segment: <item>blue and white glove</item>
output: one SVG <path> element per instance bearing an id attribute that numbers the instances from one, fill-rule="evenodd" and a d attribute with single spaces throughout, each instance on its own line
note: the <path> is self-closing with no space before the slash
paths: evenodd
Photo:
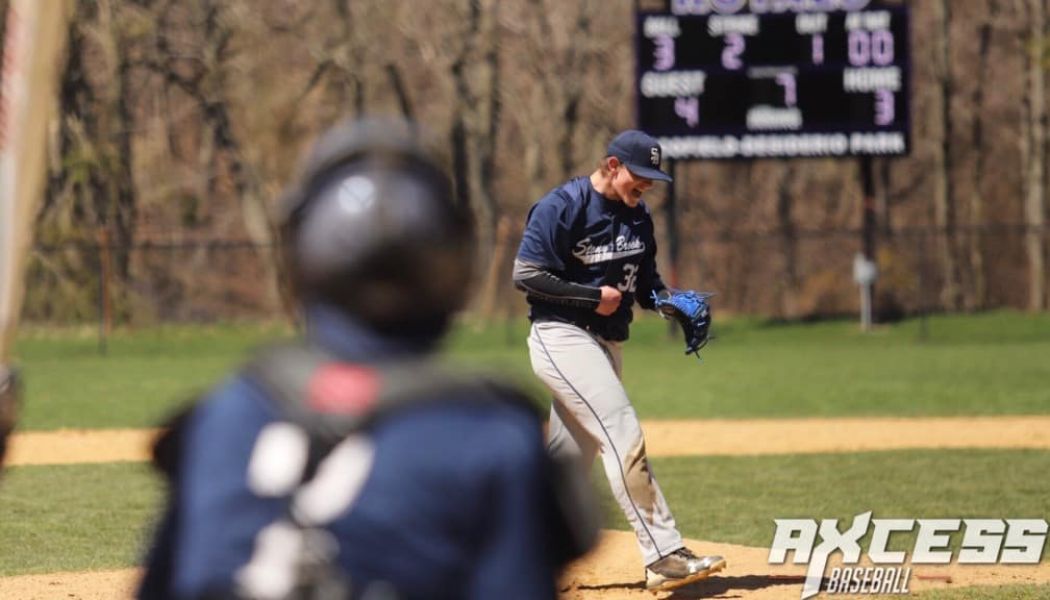
<path id="1" fill-rule="evenodd" d="M 705 346 L 709 340 L 709 336 L 711 321 L 711 311 L 708 299 L 712 294 L 698 292 L 690 290 L 683 290 L 665 289 L 658 293 L 653 292 L 654 308 L 665 318 L 672 318 L 678 322 L 682 329 L 686 345 L 685 354 L 694 354 L 699 358 L 699 350 Z"/>

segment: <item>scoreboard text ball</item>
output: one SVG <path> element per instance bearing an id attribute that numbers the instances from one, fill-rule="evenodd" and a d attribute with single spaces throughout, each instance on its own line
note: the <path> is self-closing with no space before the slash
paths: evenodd
<path id="1" fill-rule="evenodd" d="M 636 39 L 637 65 L 636 91 L 639 128 L 659 138 L 666 157 L 712 159 L 778 157 L 886 156 L 907 154 L 910 146 L 908 13 L 906 6 L 873 0 L 638 0 Z"/>

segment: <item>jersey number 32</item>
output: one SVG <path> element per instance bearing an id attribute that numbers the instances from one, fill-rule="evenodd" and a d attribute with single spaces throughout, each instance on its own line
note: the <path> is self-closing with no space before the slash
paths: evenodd
<path id="1" fill-rule="evenodd" d="M 633 293 L 636 291 L 637 277 L 639 266 L 635 264 L 628 263 L 623 265 L 624 278 L 622 282 L 616 285 L 617 289 L 622 292 L 628 292 Z"/>

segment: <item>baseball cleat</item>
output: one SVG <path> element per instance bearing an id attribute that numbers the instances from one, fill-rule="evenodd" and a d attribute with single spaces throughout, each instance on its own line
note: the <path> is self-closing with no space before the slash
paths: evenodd
<path id="1" fill-rule="evenodd" d="M 706 578 L 715 573 L 725 568 L 726 562 L 722 556 L 697 556 L 691 551 L 686 548 L 681 548 L 646 567 L 646 589 L 654 592 L 672 590 Z"/>

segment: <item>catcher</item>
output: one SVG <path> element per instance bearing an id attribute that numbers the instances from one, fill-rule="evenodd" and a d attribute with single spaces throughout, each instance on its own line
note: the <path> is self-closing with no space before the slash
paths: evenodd
<path id="1" fill-rule="evenodd" d="M 558 571 L 588 548 L 597 534 L 585 482 L 573 468 L 561 468 L 545 450 L 540 416 L 520 392 L 495 378 L 468 376 L 441 366 L 432 357 L 455 313 L 467 302 L 474 246 L 470 215 L 453 195 L 450 180 L 433 153 L 418 141 L 417 125 L 396 121 L 367 121 L 335 126 L 320 139 L 282 203 L 282 231 L 289 276 L 307 327 L 302 339 L 268 348 L 172 423 L 155 447 L 155 463 L 171 481 L 168 503 L 154 539 L 138 597 L 152 599 L 250 598 L 256 600 L 556 599 Z"/>
<path id="2" fill-rule="evenodd" d="M 636 535 L 644 563 L 647 589 L 671 590 L 721 571 L 726 563 L 721 556 L 699 556 L 686 548 L 649 463 L 638 418 L 621 382 L 621 345 L 628 337 L 634 302 L 676 319 L 683 325 L 688 353 L 696 353 L 706 342 L 711 318 L 705 295 L 667 289 L 655 266 L 656 247 L 651 216 L 641 197 L 656 181 L 672 180 L 660 170 L 661 147 L 650 135 L 632 129 L 614 137 L 598 167 L 589 177 L 576 177 L 545 195 L 530 211 L 514 269 L 514 285 L 527 293 L 532 324 L 528 342 L 533 370 L 555 396 L 549 418 L 548 448 L 554 456 L 575 458 L 586 473 L 599 452 L 614 495 Z"/>

